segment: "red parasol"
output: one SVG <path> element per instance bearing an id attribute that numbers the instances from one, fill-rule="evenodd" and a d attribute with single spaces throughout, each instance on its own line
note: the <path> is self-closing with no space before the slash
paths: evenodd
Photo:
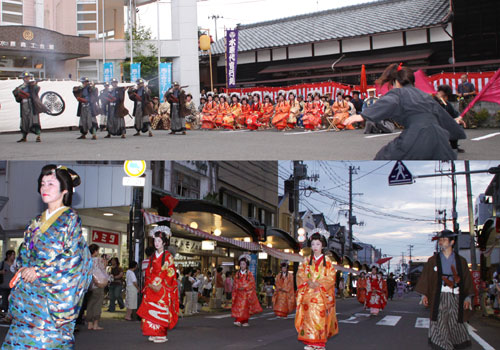
<path id="1" fill-rule="evenodd" d="M 362 65 L 361 72 L 360 87 L 360 91 L 362 94 L 366 94 L 367 90 L 367 83 L 366 70 L 365 65 Z"/>
<path id="2" fill-rule="evenodd" d="M 385 257 L 387 258 L 382 258 L 376 261 L 376 265 L 377 264 L 381 265 L 387 262 L 393 258 L 391 257 Z"/>
<path id="3" fill-rule="evenodd" d="M 172 216 L 173 212 L 179 201 L 179 200 L 173 197 L 166 195 L 164 197 L 160 198 L 161 202 L 169 209 L 169 216 Z"/>

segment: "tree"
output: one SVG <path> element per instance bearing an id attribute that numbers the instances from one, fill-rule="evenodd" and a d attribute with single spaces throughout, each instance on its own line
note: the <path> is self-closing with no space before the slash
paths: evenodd
<path id="1" fill-rule="evenodd" d="M 149 86 L 153 95 L 158 96 L 158 60 L 157 55 L 158 53 L 156 45 L 151 42 L 152 38 L 151 30 L 141 25 L 132 28 L 133 45 L 134 63 L 141 63 L 141 78 L 142 78 L 148 81 L 154 79 Z M 130 81 L 130 57 L 123 63 L 124 81 Z M 128 43 L 130 39 L 129 31 L 127 32 L 125 36 Z M 127 46 L 128 53 L 130 50 L 130 43 Z"/>

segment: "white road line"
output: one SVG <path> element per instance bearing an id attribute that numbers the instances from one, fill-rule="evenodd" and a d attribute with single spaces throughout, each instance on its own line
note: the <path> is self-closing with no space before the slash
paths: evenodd
<path id="1" fill-rule="evenodd" d="M 484 350 L 495 350 L 494 348 L 485 341 L 478 335 L 475 332 L 476 330 L 468 324 L 467 325 L 468 329 L 471 336 Z"/>
<path id="2" fill-rule="evenodd" d="M 397 135 L 401 133 L 402 132 L 397 132 L 395 133 L 391 133 L 379 134 L 375 135 L 365 136 L 365 138 L 375 138 L 384 136 Z"/>
<path id="3" fill-rule="evenodd" d="M 342 320 L 337 321 L 340 323 L 344 323 L 355 324 L 359 323 L 359 319 L 356 318 L 358 317 L 352 316 L 348 319 Z"/>
<path id="4" fill-rule="evenodd" d="M 275 313 L 273 312 L 269 312 L 267 313 L 263 313 L 256 316 L 250 318 L 250 320 L 255 319 L 262 318 L 267 316 L 272 315 Z"/>
<path id="5" fill-rule="evenodd" d="M 385 316 L 383 319 L 376 323 L 376 325 L 390 326 L 394 326 L 398 323 L 401 318 L 401 316 Z"/>
<path id="6" fill-rule="evenodd" d="M 362 313 L 358 313 L 354 314 L 354 316 L 359 317 L 368 317 L 372 316 L 370 314 Z"/>
<path id="7" fill-rule="evenodd" d="M 430 322 L 429 318 L 418 318 L 416 319 L 415 328 L 429 328 Z"/>
<path id="8" fill-rule="evenodd" d="M 497 133 L 493 133 L 489 134 L 479 137 L 471 139 L 471 141 L 479 141 L 490 138 L 496 136 L 500 135 L 500 132 L 495 132 Z"/>
<path id="9" fill-rule="evenodd" d="M 223 314 L 221 315 L 207 316 L 204 318 L 209 318 L 218 319 L 227 318 L 231 316 L 231 314 Z"/>
<path id="10" fill-rule="evenodd" d="M 292 135 L 309 134 L 309 135 L 311 134 L 323 132 L 329 131 L 325 129 L 326 130 L 310 131 L 294 132 L 290 133 L 286 133 L 283 135 Z"/>
<path id="11" fill-rule="evenodd" d="M 224 130 L 226 131 L 221 130 L 217 132 L 221 134 L 238 133 L 244 132 L 248 132 L 251 130 Z"/>
<path id="12" fill-rule="evenodd" d="M 419 312 L 406 311 L 400 310 L 402 311 L 391 310 L 391 312 L 396 313 L 412 314 L 416 314 Z"/>

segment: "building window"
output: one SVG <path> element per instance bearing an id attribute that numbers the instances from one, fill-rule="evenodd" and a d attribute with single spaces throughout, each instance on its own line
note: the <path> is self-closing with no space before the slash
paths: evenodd
<path id="1" fill-rule="evenodd" d="M 76 19 L 77 27 L 77 36 L 85 36 L 91 38 L 97 38 L 97 25 L 98 21 L 97 2 L 96 0 L 77 0 L 77 21 Z"/>
<path id="2" fill-rule="evenodd" d="M 257 209 L 255 205 L 253 204 L 248 204 L 248 217 L 251 218 L 256 218 L 257 216 Z"/>
<path id="3" fill-rule="evenodd" d="M 159 188 L 164 188 L 165 168 L 165 162 L 163 161 L 151 161 L 152 179 L 152 185 Z"/>
<path id="4" fill-rule="evenodd" d="M 23 0 L 4 0 L 0 2 L 1 24 L 4 25 L 9 25 L 13 24 L 15 25 L 19 24 L 23 24 Z"/>
<path id="5" fill-rule="evenodd" d="M 173 174 L 172 188 L 172 192 L 176 195 L 182 197 L 187 198 L 200 199 L 200 180 L 190 176 L 178 171 L 174 171 Z"/>
<path id="6" fill-rule="evenodd" d="M 77 60 L 78 80 L 82 77 L 86 77 L 90 80 L 98 81 L 99 79 L 99 61 L 97 60 Z"/>
<path id="7" fill-rule="evenodd" d="M 223 206 L 224 206 L 236 212 L 241 215 L 242 210 L 241 205 L 241 199 L 239 199 L 229 194 L 225 193 L 223 193 Z"/>

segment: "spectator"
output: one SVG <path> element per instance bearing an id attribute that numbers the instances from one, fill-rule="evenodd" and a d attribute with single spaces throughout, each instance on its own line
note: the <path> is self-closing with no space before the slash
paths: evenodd
<path id="1" fill-rule="evenodd" d="M 11 280 L 14 275 L 15 269 L 15 259 L 16 255 L 14 250 L 7 250 L 5 258 L 2 262 L 0 268 L 0 281 L 1 279 L 0 288 L 0 294 L 2 298 L 0 309 L 5 313 L 9 312 L 8 311 L 8 298 L 10 294 L 11 290 L 9 284 Z"/>
<path id="2" fill-rule="evenodd" d="M 396 286 L 396 281 L 395 281 L 393 273 L 390 273 L 390 274 L 387 280 L 388 295 L 388 299 L 393 300 L 393 298 Z"/>
<path id="3" fill-rule="evenodd" d="M 152 255 L 155 251 L 155 248 L 152 246 L 150 246 L 145 249 L 145 251 L 146 259 L 144 259 L 141 266 L 142 273 L 143 279 L 145 276 L 145 271 L 149 264 L 150 259 Z"/>
<path id="4" fill-rule="evenodd" d="M 121 309 L 125 308 L 122 296 L 123 279 L 124 275 L 123 269 L 120 267 L 118 258 L 114 256 L 111 260 L 111 281 L 109 287 L 109 294 L 110 302 L 108 310 L 110 312 L 115 312 L 115 305 L 117 301 L 120 308 Z"/>
<path id="5" fill-rule="evenodd" d="M 92 283 L 90 288 L 91 292 L 87 305 L 86 319 L 89 330 L 102 330 L 103 328 L 98 325 L 101 316 L 102 308 L 104 297 L 104 289 L 108 283 L 108 276 L 106 273 L 106 263 L 104 259 L 99 257 L 99 246 L 96 244 L 91 244 L 89 248 L 92 258 Z"/>
<path id="6" fill-rule="evenodd" d="M 232 288 L 233 284 L 232 273 L 229 271 L 226 272 L 226 277 L 224 283 L 225 303 L 224 307 L 228 307 L 231 302 L 232 298 Z"/>
<path id="7" fill-rule="evenodd" d="M 345 284 L 344 279 L 342 276 L 339 281 L 338 288 L 338 294 L 343 300 L 344 298 L 344 294 Z"/>
<path id="8" fill-rule="evenodd" d="M 207 272 L 207 277 L 203 286 L 203 288 L 202 295 L 207 298 L 209 299 L 211 297 L 212 283 L 212 276 L 210 271 Z"/>
<path id="9" fill-rule="evenodd" d="M 224 291 L 224 282 L 222 276 L 223 271 L 222 267 L 218 267 L 216 271 L 216 279 L 215 283 L 216 297 L 216 308 L 220 308 L 221 307 L 223 291 Z"/>
<path id="10" fill-rule="evenodd" d="M 266 304 L 267 308 L 272 308 L 272 299 L 274 292 L 274 288 L 272 284 L 271 286 L 271 282 L 269 279 L 265 281 L 265 283 L 262 289 L 265 294 L 266 298 Z"/>
<path id="11" fill-rule="evenodd" d="M 182 284 L 185 297 L 184 306 L 185 304 L 184 314 L 187 315 L 191 315 L 193 312 L 193 291 L 192 284 L 194 280 L 192 276 L 193 271 L 191 267 L 186 267 L 183 272 L 184 275 L 182 280 Z"/>
<path id="12" fill-rule="evenodd" d="M 125 302 L 127 310 L 126 313 L 125 320 L 132 321 L 132 315 L 135 309 L 137 311 L 137 297 L 139 289 L 137 282 L 137 278 L 135 272 L 137 269 L 138 263 L 132 260 L 129 265 L 129 269 L 127 270 L 126 277 L 126 282 L 127 286 L 126 289 L 126 302 Z"/>
<path id="13" fill-rule="evenodd" d="M 193 313 L 198 313 L 198 300 L 199 295 L 197 295 L 201 292 L 201 288 L 203 283 L 204 277 L 201 273 L 201 269 L 196 267 L 194 275 L 190 278 L 192 278 L 192 283 L 193 291 L 192 295 L 193 299 Z"/>

